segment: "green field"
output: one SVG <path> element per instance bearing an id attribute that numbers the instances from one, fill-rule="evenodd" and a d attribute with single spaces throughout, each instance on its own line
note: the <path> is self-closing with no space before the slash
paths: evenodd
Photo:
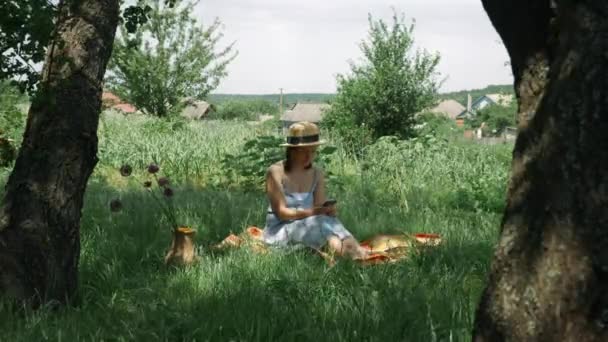
<path id="1" fill-rule="evenodd" d="M 207 247 L 250 225 L 263 226 L 267 204 L 262 189 L 243 188 L 243 179 L 231 177 L 220 161 L 228 153 L 238 156 L 247 140 L 276 131 L 273 127 L 224 122 L 174 123 L 136 117 L 130 118 L 105 118 L 100 125 L 99 162 L 87 189 L 81 232 L 80 288 L 77 306 L 54 312 L 43 310 L 23 316 L 0 304 L 0 341 L 270 341 L 470 341 L 474 311 L 485 280 L 502 213 L 512 145 L 485 146 L 450 138 L 399 143 L 385 138 L 357 158 L 348 156 L 337 141 L 329 139 L 338 148 L 325 168 L 334 174 L 327 191 L 340 202 L 339 218 L 360 240 L 377 233 L 430 232 L 443 234 L 446 243 L 430 252 L 396 264 L 363 267 L 344 260 L 331 269 L 318 257 L 299 252 L 275 252 L 269 255 L 258 255 L 242 250 L 214 256 Z M 144 167 L 154 159 L 173 183 L 180 221 L 197 229 L 197 241 L 204 253 L 199 266 L 184 270 L 166 269 L 161 262 L 170 240 L 169 223 L 160 215 L 153 200 L 134 178 L 122 178 L 117 169 L 125 162 L 133 166 L 137 177 L 145 177 Z M 108 203 L 119 197 L 125 206 L 121 212 L 111 213 Z M 2 171 L 3 183 L 9 170 Z"/>

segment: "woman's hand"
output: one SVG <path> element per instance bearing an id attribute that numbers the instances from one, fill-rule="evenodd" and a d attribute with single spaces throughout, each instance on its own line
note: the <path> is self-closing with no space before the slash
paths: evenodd
<path id="1" fill-rule="evenodd" d="M 335 216 L 337 211 L 335 205 L 331 205 L 333 206 L 329 206 L 323 207 L 323 206 L 311 208 L 311 216 L 325 215 L 330 216 Z"/>
<path id="2" fill-rule="evenodd" d="M 320 206 L 322 207 L 316 207 L 312 208 L 311 216 L 326 215 L 328 215 L 329 211 L 329 209 L 328 207 L 324 207 Z"/>
<path id="3" fill-rule="evenodd" d="M 326 207 L 320 206 L 307 209 L 286 209 L 292 212 L 287 219 L 303 219 L 307 217 L 324 215 L 329 216 L 336 216 L 337 210 L 336 205 L 327 206 Z"/>

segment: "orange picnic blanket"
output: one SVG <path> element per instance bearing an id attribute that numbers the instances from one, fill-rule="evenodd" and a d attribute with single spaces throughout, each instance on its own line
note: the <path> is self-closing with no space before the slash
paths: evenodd
<path id="1" fill-rule="evenodd" d="M 367 265 L 374 264 L 395 262 L 406 258 L 414 252 L 426 247 L 437 246 L 441 244 L 443 239 L 439 234 L 427 233 L 416 233 L 412 234 L 406 234 L 390 235 L 380 234 L 360 242 L 360 245 L 370 251 L 368 257 L 362 260 L 357 260 L 359 263 Z M 232 234 L 228 236 L 218 244 L 212 247 L 216 250 L 223 250 L 232 248 L 249 247 L 255 252 L 262 253 L 267 253 L 268 247 L 262 242 L 263 229 L 251 225 L 238 235 Z M 330 264 L 336 262 L 327 253 L 317 250 L 316 252 Z"/>

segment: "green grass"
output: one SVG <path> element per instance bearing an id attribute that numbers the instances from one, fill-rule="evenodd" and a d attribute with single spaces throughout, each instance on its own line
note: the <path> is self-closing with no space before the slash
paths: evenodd
<path id="1" fill-rule="evenodd" d="M 100 129 L 100 162 L 91 179 L 86 195 L 82 221 L 82 244 L 78 305 L 55 312 L 43 310 L 21 316 L 0 305 L 0 341 L 132 341 L 303 341 L 470 341 L 475 308 L 483 286 L 500 220 L 510 154 L 510 146 L 482 146 L 457 142 L 427 144 L 382 142 L 371 148 L 367 157 L 356 160 L 346 156 L 340 148 L 328 168 L 337 174 L 342 183 L 330 184 L 329 191 L 340 200 L 340 219 L 360 240 L 378 233 L 415 232 L 435 232 L 445 235 L 445 244 L 427 253 L 396 264 L 363 267 L 344 261 L 329 269 L 320 258 L 301 252 L 275 252 L 269 255 L 258 255 L 242 250 L 221 254 L 210 253 L 207 247 L 219 241 L 231 231 L 238 232 L 249 225 L 264 226 L 266 204 L 264 193 L 227 189 L 219 161 L 224 153 L 237 153 L 247 139 L 269 132 L 269 128 L 227 123 L 194 123 L 183 126 L 142 119 L 105 119 Z M 152 158 L 158 160 L 163 170 L 177 183 L 175 199 L 182 222 L 197 228 L 196 240 L 204 252 L 200 266 L 185 270 L 167 269 L 161 264 L 170 240 L 168 224 L 155 208 L 155 203 L 134 179 L 121 178 L 116 169 L 124 162 L 130 163 L 138 175 Z M 120 213 L 110 213 L 108 202 L 119 197 L 125 206 Z"/>

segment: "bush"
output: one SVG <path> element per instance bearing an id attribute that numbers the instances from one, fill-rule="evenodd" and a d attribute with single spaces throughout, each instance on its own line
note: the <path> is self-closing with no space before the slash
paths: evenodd
<path id="1" fill-rule="evenodd" d="M 448 138 L 461 135 L 463 130 L 459 128 L 453 120 L 443 115 L 438 115 L 430 112 L 421 114 L 417 119 L 418 124 L 415 128 L 416 134 L 418 136 L 429 136 Z"/>
<path id="2" fill-rule="evenodd" d="M 216 111 L 210 114 L 210 119 L 227 120 L 232 120 L 253 121 L 258 120 L 258 115 L 278 115 L 278 106 L 270 101 L 262 100 L 247 101 L 241 100 L 233 100 L 231 101 L 227 101 L 219 105 Z"/>
<path id="3" fill-rule="evenodd" d="M 439 56 L 423 52 L 412 53 L 413 43 L 413 25 L 408 27 L 403 19 L 394 15 L 391 27 L 381 20 L 375 21 L 369 16 L 369 38 L 360 45 L 365 59 L 361 65 L 351 65 L 351 75 L 338 75 L 338 92 L 331 108 L 324 117 L 323 124 L 330 128 L 356 150 L 380 137 L 393 135 L 403 139 L 415 136 L 415 114 L 433 104 L 438 88 L 435 69 L 439 61 Z"/>
<path id="4" fill-rule="evenodd" d="M 228 183 L 232 185 L 237 185 L 242 188 L 252 190 L 261 190 L 265 181 L 266 172 L 269 166 L 285 158 L 285 148 L 280 146 L 285 140 L 281 137 L 265 135 L 248 140 L 244 145 L 242 150 L 236 154 L 226 154 L 221 162 L 223 170 L 228 173 Z M 317 163 L 322 166 L 327 164 L 331 155 L 337 150 L 332 146 L 323 146 L 318 149 Z M 329 179 L 333 179 L 331 172 L 326 172 Z"/>
<path id="5" fill-rule="evenodd" d="M 361 158 L 361 177 L 365 177 L 370 184 L 369 189 L 376 189 L 377 193 L 370 196 L 377 201 L 395 202 L 395 197 L 408 208 L 410 199 L 417 203 L 424 194 L 433 194 L 426 199 L 428 205 L 440 208 L 447 206 L 458 210 L 492 212 L 499 213 L 504 209 L 505 195 L 510 159 L 510 148 L 503 146 L 492 147 L 483 145 L 458 143 L 428 135 L 406 140 L 402 140 L 392 136 L 382 137 L 373 144 L 366 147 Z"/>
<path id="6" fill-rule="evenodd" d="M 17 147 L 20 145 L 25 127 L 26 119 L 26 113 L 19 108 L 19 105 L 25 102 L 26 98 L 14 87 L 7 82 L 0 82 L 0 166 L 9 166 L 16 157 Z"/>
<path id="7" fill-rule="evenodd" d="M 500 104 L 488 106 L 477 112 L 474 118 L 468 120 L 467 125 L 472 128 L 479 128 L 483 122 L 486 126 L 484 134 L 492 132 L 493 133 L 499 134 L 507 127 L 511 127 L 516 126 L 517 105 L 517 101 L 513 101 L 508 105 L 502 105 Z"/>

